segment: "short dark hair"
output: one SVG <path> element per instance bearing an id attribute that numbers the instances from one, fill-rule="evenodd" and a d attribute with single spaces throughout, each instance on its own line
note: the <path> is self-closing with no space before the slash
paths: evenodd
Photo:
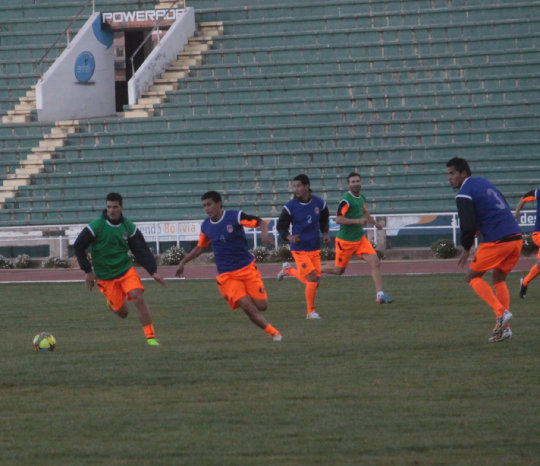
<path id="1" fill-rule="evenodd" d="M 201 200 L 212 199 L 215 203 L 222 202 L 222 200 L 221 195 L 216 191 L 208 191 L 201 196 Z"/>
<path id="2" fill-rule="evenodd" d="M 467 176 L 471 177 L 471 170 L 468 163 L 465 159 L 459 157 L 455 157 L 451 159 L 446 163 L 446 167 L 451 167 L 455 168 L 455 170 L 462 173 L 462 172 L 466 172 Z"/>
<path id="3" fill-rule="evenodd" d="M 310 181 L 308 176 L 304 174 L 300 174 L 296 176 L 295 176 L 293 180 L 294 181 L 299 181 L 303 184 L 301 185 L 310 185 Z"/>
<path id="4" fill-rule="evenodd" d="M 121 206 L 123 206 L 123 200 L 122 196 L 118 193 L 114 192 L 110 192 L 106 197 L 106 201 L 119 202 L 117 203 Z"/>
<path id="5" fill-rule="evenodd" d="M 359 177 L 360 179 L 360 174 L 356 172 L 350 172 L 347 178 L 347 182 L 349 182 L 351 178 L 355 177 Z"/>

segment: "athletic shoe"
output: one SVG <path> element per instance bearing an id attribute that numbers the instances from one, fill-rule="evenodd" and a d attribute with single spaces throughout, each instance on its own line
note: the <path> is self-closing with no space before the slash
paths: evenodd
<path id="1" fill-rule="evenodd" d="M 320 315 L 315 311 L 311 311 L 313 312 L 307 314 L 306 319 L 311 320 L 313 320 L 320 319 Z"/>
<path id="2" fill-rule="evenodd" d="M 507 310 L 505 310 L 502 316 L 501 316 L 496 319 L 496 323 L 494 328 L 492 334 L 494 337 L 496 335 L 501 336 L 503 332 L 503 330 L 507 323 L 511 320 L 513 316 L 511 312 Z"/>
<path id="3" fill-rule="evenodd" d="M 277 274 L 277 278 L 280 282 L 283 279 L 286 274 L 286 270 L 291 267 L 291 264 L 288 262 L 286 262 L 282 264 L 282 270 Z"/>
<path id="4" fill-rule="evenodd" d="M 376 302 L 380 304 L 391 303 L 394 301 L 394 298 L 388 296 L 383 292 L 381 292 L 377 294 Z"/>
<path id="5" fill-rule="evenodd" d="M 148 340 L 147 338 L 147 344 L 150 346 L 161 346 L 157 339 L 153 338 L 149 338 Z"/>
<path id="6" fill-rule="evenodd" d="M 524 278 L 521 278 L 520 281 L 520 288 L 519 295 L 521 299 L 524 299 L 526 296 L 527 290 L 527 286 L 523 285 Z"/>
<path id="7" fill-rule="evenodd" d="M 506 327 L 500 335 L 494 335 L 487 340 L 490 342 L 500 342 L 506 339 L 510 339 L 512 336 L 512 331 L 510 327 Z"/>
<path id="8" fill-rule="evenodd" d="M 280 334 L 275 334 L 277 335 L 273 335 L 272 340 L 276 342 L 280 342 L 282 339 L 282 335 Z"/>

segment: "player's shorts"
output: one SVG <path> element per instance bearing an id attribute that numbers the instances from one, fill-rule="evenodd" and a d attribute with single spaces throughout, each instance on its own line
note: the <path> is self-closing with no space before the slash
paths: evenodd
<path id="1" fill-rule="evenodd" d="M 126 299 L 131 300 L 128 294 L 131 291 L 135 289 L 140 289 L 144 292 L 144 288 L 138 274 L 132 266 L 123 276 L 114 279 L 106 280 L 97 280 L 97 284 L 100 291 L 106 298 L 110 306 L 115 312 L 121 309 L 124 304 Z"/>
<path id="2" fill-rule="evenodd" d="M 360 241 L 348 241 L 337 238 L 335 240 L 335 265 L 340 268 L 346 268 L 352 256 L 355 254 L 360 258 L 366 254 L 376 254 L 376 252 L 368 238 L 364 235 Z"/>
<path id="3" fill-rule="evenodd" d="M 523 242 L 521 239 L 505 242 L 493 242 L 481 243 L 470 265 L 471 270 L 478 272 L 486 272 L 493 269 L 497 269 L 507 274 L 514 268 L 520 257 Z"/>
<path id="4" fill-rule="evenodd" d="M 292 255 L 294 259 L 301 278 L 303 279 L 312 272 L 315 271 L 317 276 L 320 277 L 321 275 L 321 270 L 320 249 L 315 251 L 291 251 Z"/>
<path id="5" fill-rule="evenodd" d="M 232 309 L 239 308 L 238 301 L 245 296 L 249 296 L 257 300 L 267 300 L 267 294 L 260 273 L 253 261 L 250 265 L 234 271 L 224 273 L 217 276 L 217 281 L 219 289 L 221 293 Z"/>
<path id="6" fill-rule="evenodd" d="M 539 247 L 538 253 L 537 256 L 540 260 L 540 231 L 533 232 L 532 239 L 535 245 Z"/>

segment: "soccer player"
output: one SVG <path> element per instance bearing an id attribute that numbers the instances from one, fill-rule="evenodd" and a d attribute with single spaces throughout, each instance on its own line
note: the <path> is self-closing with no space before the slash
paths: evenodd
<path id="1" fill-rule="evenodd" d="M 202 195 L 203 207 L 208 217 L 202 223 L 198 244 L 181 260 L 176 271 L 177 277 L 183 277 L 185 264 L 199 256 L 211 243 L 218 272 L 217 281 L 219 289 L 231 308 L 236 309 L 240 307 L 252 322 L 261 328 L 276 341 L 281 341 L 282 337 L 279 331 L 266 321 L 259 311 L 265 311 L 268 305 L 267 296 L 261 276 L 256 266 L 254 257 L 249 250 L 245 234 L 244 227 L 252 228 L 259 227 L 261 231 L 263 244 L 271 244 L 272 241 L 268 234 L 268 223 L 259 217 L 248 215 L 240 210 L 223 210 L 222 199 L 219 193 L 215 191 L 209 191 Z"/>
<path id="2" fill-rule="evenodd" d="M 85 285 L 91 292 L 96 281 L 100 292 L 105 295 L 108 307 L 121 318 L 126 318 L 129 314 L 126 300 L 133 301 L 138 311 L 138 316 L 147 340 L 147 344 L 151 346 L 160 346 L 155 334 L 149 308 L 144 298 L 144 288 L 128 254 L 131 249 L 136 259 L 157 282 L 166 287 L 165 281 L 157 273 L 157 267 L 155 259 L 140 231 L 132 222 L 123 216 L 123 200 L 120 194 L 112 192 L 106 196 L 106 207 L 101 217 L 93 221 L 84 228 L 78 236 L 74 244 L 74 248 L 80 267 L 86 274 Z M 88 259 L 86 251 L 90 246 L 92 263 Z"/>
<path id="3" fill-rule="evenodd" d="M 312 195 L 309 177 L 303 173 L 293 178 L 293 186 L 295 197 L 286 203 L 280 215 L 277 226 L 278 233 L 283 240 L 289 242 L 291 251 L 297 267 L 292 267 L 290 263 L 286 262 L 277 276 L 280 281 L 286 275 L 294 276 L 305 285 L 305 293 L 307 308 L 306 319 L 320 319 L 320 315 L 315 310 L 315 300 L 316 290 L 320 282 L 321 269 L 320 252 L 320 232 L 322 232 L 324 244 L 328 244 L 330 240 L 328 233 L 329 229 L 329 212 L 325 201 L 319 197 Z M 289 234 L 289 228 L 292 223 L 292 230 Z"/>
<path id="4" fill-rule="evenodd" d="M 382 287 L 382 279 L 380 269 L 380 261 L 372 245 L 364 233 L 363 225 L 370 224 L 380 230 L 384 227 L 370 215 L 367 209 L 365 196 L 361 192 L 361 179 L 358 173 L 352 172 L 348 175 L 347 182 L 349 191 L 343 195 L 339 203 L 336 219 L 336 223 L 340 225 L 340 229 L 335 241 L 336 256 L 335 265 L 327 264 L 322 267 L 322 273 L 340 275 L 344 273 L 351 258 L 354 254 L 366 261 L 371 269 L 371 274 L 376 290 L 376 302 L 382 304 L 391 303 L 395 300 L 385 294 Z"/>
<path id="5" fill-rule="evenodd" d="M 523 196 L 518 203 L 515 210 L 515 218 L 518 219 L 521 210 L 525 203 L 537 201 L 536 221 L 533 234 L 532 235 L 533 242 L 540 248 L 540 193 L 540 189 L 535 190 L 532 190 L 525 194 Z M 520 280 L 520 290 L 519 294 L 522 299 L 524 299 L 526 295 L 529 283 L 540 274 L 540 249 L 539 249 L 537 257 L 538 257 L 538 261 L 530 270 L 527 276 L 526 276 Z"/>
<path id="6" fill-rule="evenodd" d="M 467 276 L 468 283 L 478 295 L 482 299 L 491 307 L 496 316 L 496 323 L 489 341 L 499 342 L 511 337 L 512 332 L 508 323 L 513 316 L 509 310 L 510 298 L 505 279 L 519 259 L 523 242 L 520 228 L 503 196 L 494 185 L 484 178 L 472 177 L 470 168 L 466 160 L 456 157 L 447 161 L 447 173 L 450 186 L 459 190 L 456 197 L 461 233 L 461 243 L 464 249 L 458 263 L 461 268 L 467 263 L 473 243 L 478 231 L 483 235 L 483 241 L 479 246 L 471 263 Z M 493 289 L 482 277 L 488 270 L 492 270 Z"/>

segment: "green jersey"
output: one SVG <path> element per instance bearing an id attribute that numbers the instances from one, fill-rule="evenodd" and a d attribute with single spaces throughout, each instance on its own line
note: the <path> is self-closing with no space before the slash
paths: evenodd
<path id="1" fill-rule="evenodd" d="M 105 218 L 101 217 L 91 222 L 88 227 L 95 239 L 92 243 L 91 250 L 92 264 L 96 275 L 98 279 L 105 280 L 113 279 L 122 275 L 133 265 L 131 259 L 128 255 L 129 246 L 128 239 L 134 235 L 138 228 L 129 220 L 124 217 L 122 221 L 117 225 L 112 224 Z"/>
<path id="2" fill-rule="evenodd" d="M 350 219 L 358 219 L 364 216 L 366 199 L 361 193 L 359 197 L 354 196 L 350 191 L 342 196 L 338 209 L 338 215 L 340 215 Z M 363 226 L 358 224 L 345 225 L 341 224 L 337 237 L 345 241 L 360 241 L 364 235 Z"/>

